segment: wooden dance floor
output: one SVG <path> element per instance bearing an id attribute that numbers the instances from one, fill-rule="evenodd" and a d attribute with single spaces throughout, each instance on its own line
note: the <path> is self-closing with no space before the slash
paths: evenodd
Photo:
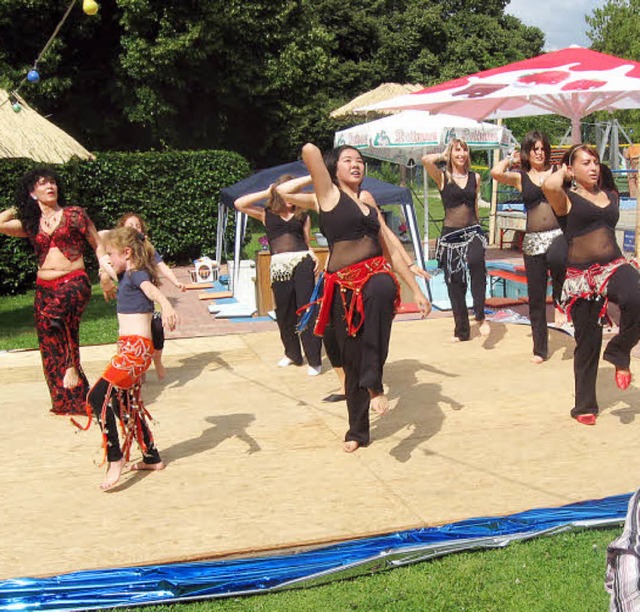
<path id="1" fill-rule="evenodd" d="M 599 389 L 602 414 L 595 427 L 581 426 L 567 416 L 572 403 L 572 337 L 551 331 L 551 360 L 540 366 L 531 365 L 530 327 L 494 324 L 491 335 L 460 344 L 451 343 L 452 319 L 396 322 L 385 376 L 392 408 L 384 417 L 372 416 L 372 445 L 349 456 L 341 450 L 346 424 L 346 404 L 326 404 L 320 399 L 337 389 L 337 378 L 329 369 L 318 377 L 307 377 L 306 368 L 276 368 L 281 352 L 278 334 L 274 331 L 168 341 L 165 351 L 168 378 L 160 385 L 151 370 L 145 390 L 147 406 L 157 421 L 153 431 L 168 469 L 154 473 L 127 473 L 117 488 L 105 494 L 97 487 L 102 478 L 99 429 L 79 432 L 65 418 L 51 416 L 38 351 L 0 354 L 2 477 L 3 510 L 0 525 L 0 578 L 45 576 L 86 569 L 109 568 L 245 554 L 268 554 L 283 549 L 320 544 L 485 516 L 504 515 L 538 507 L 551 507 L 633 491 L 639 486 L 640 389 L 634 384 L 624 393 L 615 388 L 612 365 L 600 364 Z M 91 381 L 100 375 L 114 346 L 83 347 L 81 358 Z M 637 361 L 633 362 L 634 376 L 640 377 Z"/>

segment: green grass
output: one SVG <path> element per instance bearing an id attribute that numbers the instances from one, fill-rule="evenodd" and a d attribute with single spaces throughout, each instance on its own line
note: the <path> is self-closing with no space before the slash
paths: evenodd
<path id="1" fill-rule="evenodd" d="M 37 349 L 38 345 L 33 314 L 33 308 L 34 290 L 22 295 L 5 297 L 0 297 L 0 350 L 25 349 Z M 105 303 L 99 284 L 92 287 L 92 297 L 82 318 L 80 333 L 80 341 L 82 345 L 111 343 L 116 341 L 118 328 L 115 301 Z"/>
<path id="2" fill-rule="evenodd" d="M 238 597 L 178 605 L 148 607 L 149 612 L 262 611 L 370 610 L 435 611 L 506 611 L 527 612 L 532 611 L 585 612 L 606 610 L 609 598 L 603 587 L 606 562 L 606 547 L 621 531 L 621 527 L 573 532 L 512 544 L 502 549 L 454 554 L 437 559 L 358 578 L 335 581 L 326 585 L 242 598 Z"/>

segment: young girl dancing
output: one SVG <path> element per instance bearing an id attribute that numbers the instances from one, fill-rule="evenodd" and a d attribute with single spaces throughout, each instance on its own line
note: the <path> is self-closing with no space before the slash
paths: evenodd
<path id="1" fill-rule="evenodd" d="M 111 265 L 118 277 L 117 306 L 119 329 L 117 352 L 102 376 L 89 392 L 87 412 L 95 414 L 102 430 L 108 468 L 101 486 L 102 490 L 108 490 L 118 483 L 134 437 L 140 447 L 143 457 L 142 461 L 131 465 L 131 470 L 158 470 L 164 467 L 147 422 L 149 415 L 144 406 L 140 393 L 142 376 L 150 366 L 154 352 L 151 337 L 151 319 L 154 309 L 154 302 L 159 303 L 162 309 L 164 324 L 170 329 L 174 329 L 179 319 L 170 303 L 157 287 L 157 267 L 154 261 L 154 250 L 149 241 L 134 228 L 124 227 L 111 231 L 103 238 Z M 118 434 L 116 418 L 120 421 L 124 439 L 121 446 Z"/>
<path id="2" fill-rule="evenodd" d="M 151 325 L 153 345 L 154 349 L 153 361 L 157 376 L 159 380 L 165 379 L 166 371 L 162 362 L 162 355 L 165 341 L 161 313 L 154 312 Z M 166 278 L 178 289 L 183 292 L 187 290 L 185 284 L 178 280 L 175 274 L 164 261 L 162 257 L 154 247 L 154 261 L 157 266 L 160 275 Z M 130 212 L 124 214 L 117 222 L 116 227 L 131 227 L 148 237 L 148 228 L 143 218 L 135 213 Z"/>

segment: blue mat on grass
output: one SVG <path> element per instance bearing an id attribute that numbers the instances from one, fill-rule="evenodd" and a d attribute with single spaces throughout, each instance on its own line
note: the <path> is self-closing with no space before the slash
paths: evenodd
<path id="1" fill-rule="evenodd" d="M 368 538 L 348 541 L 306 552 L 222 561 L 180 563 L 76 572 L 47 578 L 19 578 L 0 581 L 0 610 L 82 610 L 165 603 L 262 593 L 300 586 L 311 586 L 337 579 L 367 574 L 430 559 L 454 552 L 503 547 L 514 541 L 576 529 L 621 524 L 626 516 L 630 493 L 601 499 L 571 504 L 562 507 L 534 509 L 507 516 L 482 517 L 465 520 L 438 527 L 421 528 Z"/>

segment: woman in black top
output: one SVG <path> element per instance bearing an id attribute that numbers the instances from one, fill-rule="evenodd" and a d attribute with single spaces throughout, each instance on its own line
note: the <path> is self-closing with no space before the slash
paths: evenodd
<path id="1" fill-rule="evenodd" d="M 603 358 L 615 366 L 615 382 L 620 389 L 625 390 L 631 382 L 630 363 L 631 350 L 640 339 L 640 276 L 636 268 L 623 257 L 615 237 L 615 227 L 619 217 L 619 202 L 617 192 L 600 189 L 601 170 L 598 152 L 585 145 L 574 145 L 567 154 L 567 163 L 545 180 L 541 188 L 557 215 L 566 221 L 565 234 L 569 245 L 566 278 L 563 288 L 562 299 L 567 315 L 574 322 L 576 346 L 574 354 L 575 404 L 570 415 L 584 425 L 594 425 L 599 409 L 596 397 L 596 379 L 602 339 L 602 323 L 606 318 L 607 304 L 609 300 L 618 305 L 621 313 L 619 333 L 610 340 L 604 352 Z"/>
<path id="2" fill-rule="evenodd" d="M 455 322 L 454 341 L 466 341 L 470 339 L 470 329 L 468 311 L 466 303 L 467 277 L 470 277 L 475 318 L 479 323 L 480 335 L 488 335 L 490 331 L 484 312 L 486 288 L 485 250 L 487 243 L 479 223 L 478 202 L 480 190 L 480 175 L 470 171 L 470 159 L 468 145 L 461 139 L 454 138 L 450 142 L 444 154 L 429 154 L 422 157 L 423 165 L 439 189 L 445 210 L 445 217 L 436 255 L 440 267 L 444 270 L 447 287 Z M 446 170 L 442 171 L 437 164 L 442 161 L 446 161 Z"/>
<path id="3" fill-rule="evenodd" d="M 360 186 L 364 178 L 364 164 L 359 151 L 349 147 L 340 147 L 328 152 L 324 158 L 316 145 L 305 144 L 301 155 L 310 173 L 320 213 L 321 228 L 328 241 L 330 252 L 325 275 L 324 290 L 316 331 L 320 334 L 327 323 L 332 322 L 346 377 L 345 387 L 349 417 L 349 429 L 345 435 L 344 450 L 349 453 L 369 443 L 369 407 L 382 414 L 389 407 L 382 383 L 383 368 L 387 357 L 392 319 L 399 300 L 399 285 L 383 255 L 387 257 L 414 293 L 414 300 L 425 317 L 430 310 L 430 304 L 421 292 L 400 251 L 393 246 L 389 231 L 379 210 L 361 200 Z"/>
<path id="4" fill-rule="evenodd" d="M 508 157 L 495 164 L 491 171 L 491 175 L 494 180 L 513 187 L 521 192 L 526 212 L 526 233 L 522 247 L 526 272 L 529 303 L 529 314 L 532 328 L 533 344 L 533 352 L 532 363 L 539 364 L 548 359 L 548 340 L 546 310 L 546 299 L 549 273 L 552 280 L 552 292 L 555 303 L 559 305 L 566 264 L 567 245 L 551 205 L 547 202 L 540 186 L 553 171 L 550 164 L 550 142 L 546 135 L 537 131 L 531 131 L 525 136 L 519 156 L 515 153 L 515 161 L 520 161 L 521 170 L 517 171 L 511 170 L 513 159 Z"/>
<path id="5" fill-rule="evenodd" d="M 308 374 L 313 377 L 321 372 L 321 340 L 313 335 L 310 329 L 304 330 L 299 337 L 296 331 L 297 317 L 296 311 L 309 302 L 315 283 L 315 272 L 319 263 L 310 245 L 310 218 L 303 210 L 293 205 L 277 193 L 276 186 L 294 177 L 285 174 L 267 189 L 243 196 L 234 202 L 236 209 L 262 222 L 265 226 L 271 253 L 270 272 L 273 292 L 276 306 L 275 313 L 285 354 L 278 364 L 281 368 L 292 364 L 300 366 L 303 362 L 300 340 L 308 363 Z M 266 198 L 267 202 L 265 207 L 258 204 Z"/>

